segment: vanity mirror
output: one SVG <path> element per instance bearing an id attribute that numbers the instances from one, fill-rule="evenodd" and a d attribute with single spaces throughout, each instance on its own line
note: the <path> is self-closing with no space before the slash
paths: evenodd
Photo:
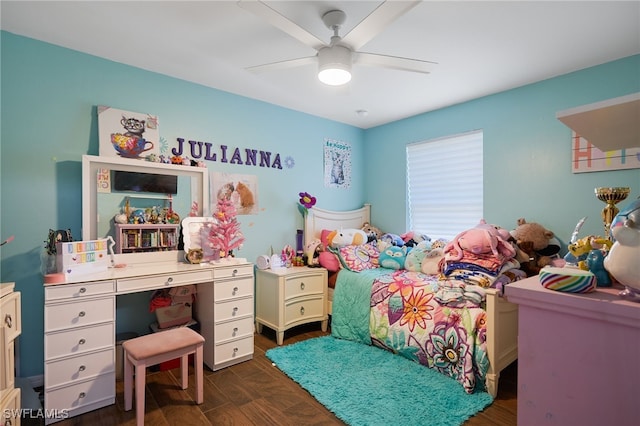
<path id="1" fill-rule="evenodd" d="M 193 206 L 197 206 L 197 216 L 207 216 L 209 204 L 207 168 L 157 163 L 140 160 L 115 157 L 105 157 L 85 155 L 83 159 L 82 176 L 82 240 L 92 240 L 111 236 L 116 239 L 115 217 L 124 213 L 150 208 L 161 213 L 163 209 L 175 212 L 178 216 L 174 218 L 176 226 L 180 224 L 181 219 L 188 217 Z M 183 260 L 183 252 L 175 251 L 145 252 L 118 254 L 120 263 L 138 263 Z M 116 177 L 120 178 L 124 175 L 129 185 L 135 179 L 143 182 L 143 187 L 116 185 Z M 155 191 L 169 191 L 166 195 Z"/>

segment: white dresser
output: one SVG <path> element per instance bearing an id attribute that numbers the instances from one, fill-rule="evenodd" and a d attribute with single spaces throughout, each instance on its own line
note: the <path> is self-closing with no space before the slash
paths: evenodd
<path id="1" fill-rule="evenodd" d="M 200 325 L 200 332 L 207 342 L 214 342 L 204 346 L 204 363 L 214 371 L 252 358 L 254 347 L 254 277 L 253 272 L 254 268 L 252 264 L 234 266 L 214 269 L 213 283 L 200 284 L 198 287 L 197 302 L 195 306 L 195 317 Z"/>
<path id="2" fill-rule="evenodd" d="M 1 283 L 0 288 L 0 381 L 0 425 L 5 426 L 13 426 L 20 425 L 20 421 L 21 417 L 18 410 L 21 408 L 20 401 L 20 389 L 15 387 L 15 341 L 21 332 L 21 296 L 20 292 L 14 291 L 15 283 Z"/>
<path id="3" fill-rule="evenodd" d="M 253 353 L 253 327 L 248 331 L 241 327 L 246 319 L 252 324 L 253 312 L 253 265 L 243 260 L 234 259 L 216 264 L 193 265 L 184 263 L 162 263 L 138 264 L 74 278 L 73 282 L 57 284 L 45 284 L 44 329 L 44 348 L 45 364 L 44 403 L 46 412 L 58 415 L 48 415 L 47 424 L 113 404 L 115 400 L 115 315 L 117 295 L 193 284 L 197 285 L 196 312 L 210 312 L 216 321 L 211 329 L 203 322 L 202 334 L 205 338 L 205 354 L 209 354 L 207 366 L 220 368 L 251 358 Z M 222 334 L 228 324 L 237 329 L 237 338 L 224 338 Z M 227 308 L 231 309 L 231 314 L 224 314 Z M 209 292 L 216 294 L 209 298 Z"/>
<path id="4" fill-rule="evenodd" d="M 257 332 L 261 334 L 261 328 L 263 324 L 277 332 L 277 345 L 282 345 L 285 331 L 295 326 L 317 321 L 321 321 L 321 330 L 326 332 L 328 323 L 327 302 L 328 285 L 327 271 L 323 268 L 294 267 L 274 270 L 258 270 L 256 278 L 256 324 Z"/>

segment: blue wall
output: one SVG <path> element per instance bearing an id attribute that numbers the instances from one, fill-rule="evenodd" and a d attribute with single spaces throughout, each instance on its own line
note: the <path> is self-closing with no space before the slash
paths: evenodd
<path id="1" fill-rule="evenodd" d="M 406 229 L 404 146 L 408 143 L 483 128 L 485 147 L 485 218 L 510 229 L 519 216 L 542 223 L 563 237 L 569 235 L 580 216 L 590 216 L 583 233 L 601 233 L 599 213 L 603 206 L 592 194 L 595 186 L 632 186 L 631 199 L 639 196 L 640 169 L 624 171 L 571 175 L 569 159 L 570 130 L 555 118 L 555 112 L 567 108 L 640 91 L 640 55 L 364 131 L 360 129 L 294 111 L 2 32 L 1 47 L 2 58 L 0 239 L 15 235 L 15 240 L 1 248 L 1 282 L 15 281 L 17 289 L 23 293 L 23 333 L 19 340 L 21 376 L 43 374 L 43 293 L 40 259 L 48 229 L 70 228 L 77 239 L 81 237 L 81 155 L 98 153 L 96 105 L 107 105 L 125 110 L 158 114 L 161 135 L 171 143 L 178 137 L 237 147 L 270 151 L 295 158 L 295 168 L 281 170 L 208 162 L 208 170 L 256 175 L 259 181 L 259 215 L 239 216 L 247 240 L 239 255 L 250 260 L 270 249 L 293 243 L 295 229 L 302 227 L 302 218 L 297 209 L 297 193 L 305 190 L 318 197 L 318 207 L 340 210 L 355 208 L 366 202 L 372 203 L 373 224 L 398 234 Z M 352 143 L 353 181 L 350 189 L 330 189 L 323 186 L 322 144 L 325 138 L 346 141 Z M 145 301 L 140 295 L 137 301 L 118 299 L 118 307 Z"/>

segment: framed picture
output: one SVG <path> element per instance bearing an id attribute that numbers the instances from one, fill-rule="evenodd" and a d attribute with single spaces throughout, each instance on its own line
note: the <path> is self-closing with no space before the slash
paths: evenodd
<path id="1" fill-rule="evenodd" d="M 208 238 L 211 227 L 216 221 L 213 217 L 187 217 L 182 220 L 182 231 L 184 246 L 184 250 L 185 254 L 188 254 L 190 250 L 202 250 L 202 256 L 201 260 L 205 262 L 219 259 L 220 254 L 219 249 L 211 247 L 208 243 Z"/>
<path id="2" fill-rule="evenodd" d="M 151 154 L 160 155 L 160 141 L 158 125 L 158 117 L 150 114 L 126 111 L 105 106 L 98 106 L 99 148 L 99 156 L 118 157 L 141 159 Z"/>
<path id="3" fill-rule="evenodd" d="M 217 211 L 217 201 L 220 199 L 227 199 L 232 202 L 238 215 L 245 215 L 258 214 L 258 188 L 257 175 L 232 174 L 219 172 L 210 173 L 210 182 L 211 193 L 210 197 L 211 203 L 211 212 Z"/>

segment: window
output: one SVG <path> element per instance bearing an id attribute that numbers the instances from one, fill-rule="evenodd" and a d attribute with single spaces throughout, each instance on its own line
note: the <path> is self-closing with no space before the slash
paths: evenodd
<path id="1" fill-rule="evenodd" d="M 442 238 L 451 240 L 460 232 L 475 226 L 483 216 L 483 131 L 475 131 L 469 133 L 410 144 L 406 147 L 407 163 L 407 194 L 409 218 L 409 228 L 427 235 L 433 239 Z"/>

